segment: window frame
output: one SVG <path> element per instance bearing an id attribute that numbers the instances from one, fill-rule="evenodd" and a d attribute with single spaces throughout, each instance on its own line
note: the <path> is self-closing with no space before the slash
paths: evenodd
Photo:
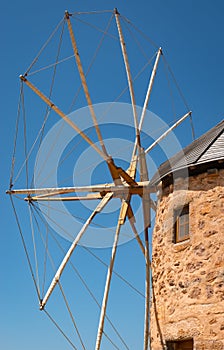
<path id="1" fill-rule="evenodd" d="M 174 243 L 180 243 L 189 240 L 190 236 L 190 222 L 189 207 L 189 203 L 187 203 L 181 208 L 174 210 L 174 228 L 173 226 L 174 232 Z M 185 231 L 187 231 L 187 234 L 184 234 L 182 237 L 180 234 L 180 230 L 181 226 L 184 230 Z M 181 223 L 181 219 L 182 217 L 184 221 L 182 222 Z"/>

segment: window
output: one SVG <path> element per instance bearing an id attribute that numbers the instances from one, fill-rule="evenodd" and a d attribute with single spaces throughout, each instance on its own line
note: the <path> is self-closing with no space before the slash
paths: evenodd
<path id="1" fill-rule="evenodd" d="M 175 220 L 174 229 L 174 242 L 176 243 L 181 242 L 188 239 L 189 237 L 189 205 L 185 205 L 182 210 L 180 209 L 175 211 L 174 214 L 174 222 Z"/>
<path id="2" fill-rule="evenodd" d="M 167 341 L 166 344 L 168 350 L 193 350 L 193 339 L 187 339 L 189 340 L 177 341 Z"/>

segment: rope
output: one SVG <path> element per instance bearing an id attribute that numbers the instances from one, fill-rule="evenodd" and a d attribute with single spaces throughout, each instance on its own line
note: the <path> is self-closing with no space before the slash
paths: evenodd
<path id="1" fill-rule="evenodd" d="M 111 102 L 109 107 L 105 109 L 104 113 L 102 115 L 99 119 L 99 122 L 102 122 L 105 118 L 110 109 L 112 108 L 114 103 L 118 101 L 128 89 L 128 86 L 126 86 L 117 97 L 118 98 L 115 98 L 113 102 Z M 67 158 L 68 160 L 68 158 L 80 144 L 83 141 L 81 140 L 75 144 L 71 149 L 71 150 L 67 152 L 67 153 L 64 157 L 59 163 L 58 167 L 62 165 Z M 154 58 L 155 58 L 156 54 L 154 54 L 149 60 L 141 69 L 135 76 L 133 79 L 133 82 L 139 78 L 139 77 L 151 63 Z M 86 171 L 92 167 L 95 163 L 90 164 L 87 168 L 83 169 L 82 170 L 78 175 Z M 66 181 L 72 179 L 72 176 L 71 176 L 64 179 L 62 180 Z M 50 174 L 52 174 L 55 170 L 57 168 L 53 168 L 55 169 L 52 169 Z M 89 131 L 85 134 L 89 135 L 90 133 L 90 131 Z M 117 154 L 119 154 L 119 150 L 117 150 Z M 48 178 L 44 179 L 47 180 Z"/>
<path id="2" fill-rule="evenodd" d="M 178 91 L 184 103 L 187 110 L 190 110 L 190 108 L 185 98 L 179 85 L 178 84 L 173 72 L 164 55 L 162 56 L 166 67 L 170 73 Z M 192 136 L 192 139 L 195 140 L 195 132 L 192 117 L 190 114 L 190 120 Z"/>
<path id="3" fill-rule="evenodd" d="M 30 76 L 34 75 L 40 72 L 56 66 L 57 65 L 63 63 L 68 60 L 74 58 L 74 54 L 69 56 L 64 58 L 65 59 L 58 60 L 58 62 L 57 63 L 53 63 L 45 66 L 29 73 L 29 77 Z M 76 18 L 76 20 L 87 25 L 92 27 L 100 32 L 101 32 L 106 35 L 116 40 L 118 40 L 117 37 L 109 33 L 104 31 L 105 30 L 98 28 L 100 27 L 94 26 L 94 25 L 90 23 L 85 21 L 78 18 Z M 114 16 L 114 14 L 112 14 L 112 19 Z M 65 22 L 64 20 L 63 27 Z"/>
<path id="4" fill-rule="evenodd" d="M 83 12 L 78 11 L 80 12 L 75 12 L 70 15 L 72 16 L 76 15 L 89 14 L 97 14 L 110 13 L 115 11 L 112 10 L 103 10 L 99 11 L 83 11 L 85 12 L 81 11 Z"/>
<path id="5" fill-rule="evenodd" d="M 128 281 L 121 275 L 114 270 L 113 269 L 113 274 L 117 276 L 120 279 L 132 289 L 136 292 L 141 296 L 144 298 L 145 298 L 144 294 L 140 291 Z M 92 252 L 91 251 L 89 248 L 82 246 L 83 250 L 84 249 L 96 259 L 103 265 L 108 268 L 108 264 L 107 264 L 100 258 Z"/>
<path id="6" fill-rule="evenodd" d="M 37 253 L 35 237 L 34 230 L 33 222 L 32 218 L 31 211 L 30 203 L 28 203 L 29 212 L 30 222 L 32 237 L 33 246 L 34 252 L 34 256 L 36 272 L 36 280 L 38 289 L 38 293 L 40 296 L 40 291 L 39 274 L 38 261 L 37 257 Z"/>
<path id="7" fill-rule="evenodd" d="M 95 24 L 94 26 L 93 24 L 86 21 L 79 19 L 81 18 L 76 18 L 76 20 L 86 25 L 91 27 L 92 28 L 93 28 L 102 33 L 104 33 L 104 30 L 99 27 L 98 28 Z M 107 36 L 115 40 L 119 40 L 118 39 L 116 36 L 109 33 L 106 33 Z M 114 16 L 114 14 L 112 14 L 112 19 Z"/>
<path id="8" fill-rule="evenodd" d="M 40 138 L 40 144 L 43 137 L 43 135 L 46 123 L 49 116 L 50 112 L 49 108 L 47 107 L 45 116 L 44 121 L 40 130 L 38 133 L 37 137 L 34 142 L 28 154 L 26 151 L 27 155 L 26 158 L 18 173 L 16 178 L 15 181 L 16 182 L 22 171 L 24 166 L 27 165 L 27 162 L 30 157 L 33 150 L 39 138 Z M 56 68 L 58 61 L 60 51 L 61 47 L 63 33 L 64 31 L 64 27 L 65 21 L 63 21 L 62 31 L 61 32 L 58 50 L 56 60 L 55 67 L 53 75 L 52 82 L 50 90 L 50 95 L 51 97 L 56 72 Z M 98 52 L 101 46 L 103 41 L 106 34 L 109 29 L 113 16 L 112 14 L 105 31 L 103 31 L 103 36 L 97 48 L 89 67 L 87 73 L 87 75 L 96 58 Z M 50 40 L 51 39 L 48 39 L 47 43 L 45 45 L 46 47 Z M 32 179 L 32 184 L 33 182 L 34 176 Z M 43 50 L 38 54 L 40 55 Z M 58 24 L 57 31 L 59 27 L 59 25 Z M 71 106 L 70 111 L 72 107 L 73 106 Z M 49 158 L 50 154 L 48 154 Z M 45 163 L 47 160 L 46 158 Z M 61 21 L 60 24 L 61 26 Z"/>
<path id="9" fill-rule="evenodd" d="M 34 206 L 32 202 L 31 203 L 31 209 L 36 225 L 40 236 L 42 241 L 45 248 L 45 252 L 46 254 L 49 258 L 54 273 L 56 273 L 56 268 L 52 257 L 49 251 L 48 246 L 48 235 L 46 235 L 46 241 L 44 238 L 40 229 L 38 221 L 35 215 L 35 211 L 41 220 L 47 230 L 47 234 L 48 233 L 48 229 L 49 227 L 47 223 L 37 211 L 35 206 Z M 42 297 L 42 301 L 44 297 L 44 282 L 43 284 Z M 46 271 L 44 271 L 44 275 L 43 281 L 45 280 L 45 277 Z M 47 261 L 47 256 L 46 258 L 46 263 Z M 45 270 L 45 264 L 44 266 L 44 270 Z"/>
<path id="10" fill-rule="evenodd" d="M 100 44 L 99 44 L 92 61 L 89 68 L 90 69 L 96 57 L 98 51 L 106 34 L 107 34 L 107 32 L 110 26 L 110 22 L 111 22 L 114 15 L 115 14 L 113 14 L 110 19 L 108 25 L 106 29 L 103 33 L 104 34 L 101 40 Z M 46 121 L 45 121 L 39 134 L 38 133 L 38 137 L 41 133 L 42 136 L 43 133 Z M 116 100 L 118 100 L 123 94 L 126 90 L 126 88 L 118 97 Z M 138 77 L 144 69 L 144 66 L 142 70 L 142 71 L 139 72 Z M 28 157 L 29 157 L 31 152 L 29 152 Z M 33 150 L 34 146 L 34 144 L 32 148 Z M 148 64 L 147 62 L 147 64 L 146 67 Z M 45 178 L 44 180 L 46 180 Z M 52 170 L 53 172 L 53 169 Z"/>
<path id="11" fill-rule="evenodd" d="M 65 21 L 64 19 L 61 32 L 59 42 L 58 48 L 56 56 L 55 65 L 53 73 L 52 78 L 50 89 L 48 97 L 50 99 L 52 95 L 53 91 L 54 84 L 56 76 L 56 71 L 59 58 L 61 50 L 63 35 L 64 33 Z M 48 106 L 47 106 L 44 120 L 44 122 L 48 115 L 49 108 Z M 41 144 L 43 137 L 44 129 L 43 127 L 40 139 L 40 144 Z M 44 125 L 45 127 L 45 122 Z M 40 148 L 40 145 L 39 146 Z"/>
<path id="12" fill-rule="evenodd" d="M 14 180 L 14 186 L 17 181 L 19 177 L 20 176 L 23 169 L 26 164 L 26 163 L 29 159 L 37 142 L 40 136 L 42 128 L 44 127 L 44 124 L 43 124 L 37 135 L 37 136 L 33 144 L 30 149 L 30 150 L 27 155 L 27 159 L 25 159 L 16 176 Z"/>
<path id="13" fill-rule="evenodd" d="M 114 347 L 118 350 L 120 350 L 120 349 L 111 339 L 104 331 L 102 332 L 104 335 Z"/>
<path id="14" fill-rule="evenodd" d="M 59 280 L 58 283 L 58 284 L 61 292 L 67 309 L 72 321 L 74 327 L 76 331 L 81 344 L 83 349 L 86 350 L 86 347 L 85 347 L 79 331 L 77 326 L 73 315 L 70 308 L 66 297 L 61 284 Z"/>
<path id="15" fill-rule="evenodd" d="M 68 311 L 81 342 L 81 337 L 74 319 L 74 317 L 69 306 L 68 302 L 62 287 L 61 283 L 59 281 L 59 286 Z M 45 308 L 43 311 L 46 313 L 49 318 L 65 338 L 72 346 L 75 349 L 77 349 L 62 329 L 49 313 L 48 313 Z M 70 262 L 71 265 L 74 270 L 77 274 L 80 279 L 98 306 L 100 307 L 100 305 L 94 295 L 91 291 L 86 283 L 73 264 Z M 109 322 L 115 332 L 126 348 L 128 350 L 129 350 L 129 348 L 111 321 L 107 315 L 106 317 L 107 321 Z M 107 334 L 106 332 L 103 332 L 105 336 L 115 348 L 119 350 L 119 348 L 112 340 Z M 54 235 L 52 235 L 52 237 L 56 242 L 62 251 L 64 251 L 60 244 Z M 51 261 L 51 263 L 54 268 L 55 269 L 52 258 L 48 249 L 47 247 L 48 256 L 49 254 Z M 100 261 L 102 262 L 103 261 L 96 256 L 96 255 L 89 251 L 89 249 L 85 249 L 89 252 L 94 256 Z M 123 278 L 114 271 L 114 275 L 115 274 L 120 277 L 124 282 L 126 280 Z M 106 267 L 108 265 L 103 262 L 103 263 Z M 35 210 L 37 209 L 34 205 L 33 207 Z M 39 216 L 41 215 L 36 211 L 38 215 Z M 33 213 L 35 220 L 36 220 L 34 213 Z M 43 219 L 41 216 L 41 220 L 43 221 Z M 129 286 L 132 286 L 129 284 L 128 282 Z M 136 288 L 135 290 L 138 292 Z M 82 342 L 82 346 L 84 346 L 83 344 Z M 82 348 L 85 349 L 85 347 Z"/>
<path id="16" fill-rule="evenodd" d="M 24 100 L 24 91 L 22 87 L 22 104 L 23 122 L 23 127 L 24 145 L 25 160 L 26 178 L 26 185 L 28 189 L 28 167 L 27 144 L 27 136 L 26 119 L 25 107 Z"/>
<path id="17" fill-rule="evenodd" d="M 10 199 L 13 209 L 16 220 L 20 235 L 22 242 L 22 243 L 25 253 L 28 264 L 32 278 L 37 294 L 39 302 L 41 301 L 38 287 L 35 277 L 31 262 L 28 252 L 28 250 L 25 241 L 22 231 L 19 221 L 18 217 L 13 200 L 11 195 L 10 194 Z"/>
<path id="18" fill-rule="evenodd" d="M 95 302 L 99 308 L 100 310 L 101 306 L 100 303 L 99 303 L 94 295 L 81 275 L 75 267 L 73 263 L 71 261 L 70 264 L 72 268 L 76 273 L 87 290 L 92 298 Z M 129 350 L 129 349 L 123 338 L 122 338 L 120 334 L 107 315 L 105 317 L 117 335 L 122 342 L 126 349 Z"/>
<path id="19" fill-rule="evenodd" d="M 20 87 L 20 91 L 18 104 L 17 111 L 16 125 L 15 130 L 14 143 L 12 157 L 12 162 L 11 166 L 10 179 L 9 188 L 11 189 L 13 186 L 13 181 L 15 161 L 16 151 L 17 142 L 18 132 L 21 108 L 21 98 L 23 86 L 23 82 L 21 82 Z"/>
<path id="20" fill-rule="evenodd" d="M 85 281 L 74 265 L 70 260 L 69 262 L 72 268 L 75 272 L 87 290 L 88 292 L 99 308 L 101 307 L 99 302 L 97 300 L 93 293 L 90 289 Z M 106 316 L 107 321 L 108 321 L 115 332 L 126 348 L 128 350 L 129 350 L 128 346 L 127 345 L 122 337 L 108 316 Z M 52 231 L 51 234 L 51 235 L 54 240 L 62 252 L 65 254 L 65 250 L 64 250 L 59 242 L 56 238 Z M 35 206 L 33 206 L 36 211 L 38 216 L 41 218 L 42 222 L 44 222 L 46 226 L 48 226 L 47 224 L 40 215 L 40 214 Z M 50 257 L 51 263 L 54 269 L 55 271 L 55 269 L 52 258 L 48 249 L 46 247 L 48 256 Z M 112 341 L 106 333 L 104 333 L 105 335 L 112 344 L 114 345 Z M 103 264 L 108 267 L 105 263 Z M 33 213 L 34 217 L 36 216 Z M 43 238 L 41 234 L 42 239 L 43 241 Z M 129 284 L 130 286 L 132 285 L 130 284 Z"/>
<path id="21" fill-rule="evenodd" d="M 61 25 L 65 20 L 64 17 L 63 18 L 58 24 L 54 30 L 45 43 L 40 50 L 37 55 L 34 59 L 24 75 L 25 76 L 27 76 L 34 65 L 38 60 L 40 56 L 46 47 L 52 39 Z"/>
<path id="22" fill-rule="evenodd" d="M 143 293 L 140 291 L 128 281 L 118 273 L 114 270 L 113 273 L 120 279 L 136 292 L 141 296 L 144 298 L 145 297 Z M 100 258 L 96 255 L 88 248 L 84 246 L 81 247 L 84 249 L 96 259 L 103 265 L 107 268 L 108 268 L 108 264 L 106 263 Z M 41 212 L 40 208 L 39 208 L 32 203 L 35 210 Z M 38 213 L 38 214 L 42 220 L 43 222 L 43 218 L 40 215 L 40 213 Z M 54 220 L 50 220 L 55 224 L 57 224 Z M 79 217 L 80 220 L 81 218 L 84 222 L 86 220 L 84 219 Z M 99 226 L 101 227 L 103 226 L 96 224 L 95 225 L 95 226 Z M 104 228 L 109 230 L 109 229 L 110 228 L 103 227 Z M 65 233 L 69 235 L 68 231 L 67 233 L 66 231 Z M 72 238 L 73 238 L 71 235 L 69 236 Z M 110 229 L 112 231 L 114 230 Z M 94 224 L 93 222 L 92 224 Z"/>
<path id="23" fill-rule="evenodd" d="M 71 239 L 73 240 L 74 238 L 74 236 L 72 235 L 60 225 L 58 223 L 45 213 L 44 212 L 45 217 L 46 217 L 60 229 Z M 77 219 L 79 219 L 83 222 L 85 222 L 85 219 L 74 215 L 70 213 L 68 214 L 66 212 L 59 210 L 58 210 L 53 207 L 51 207 L 51 209 L 60 212 L 64 214 L 64 215 L 70 215 Z M 114 230 L 112 229 L 110 229 L 102 225 L 98 224 L 90 223 L 93 225 L 97 227 L 103 228 L 107 230 L 108 231 L 112 231 L 114 234 Z M 132 238 L 133 236 L 127 233 L 120 234 L 128 238 Z M 41 202 L 39 203 L 40 207 L 42 205 L 44 206 L 43 202 Z"/>
<path id="24" fill-rule="evenodd" d="M 150 38 L 142 31 L 133 24 L 127 17 L 123 16 L 121 16 L 121 18 L 133 27 L 141 36 L 145 38 L 146 42 L 147 41 L 158 50 L 159 48 L 159 46 Z"/>
<path id="25" fill-rule="evenodd" d="M 74 58 L 74 54 L 72 55 L 71 55 L 63 59 L 57 61 L 59 62 L 50 64 L 38 69 L 39 70 L 34 71 L 29 74 L 29 77 L 36 74 L 40 72 L 56 66 L 58 66 L 58 65 L 67 61 L 70 59 Z"/>
<path id="26" fill-rule="evenodd" d="M 170 95 L 171 103 L 173 111 L 174 116 L 178 115 L 177 114 L 177 111 L 176 111 L 174 98 L 171 86 L 171 84 L 168 73 L 167 69 L 165 69 L 165 74 L 167 82 L 168 88 Z"/>
<path id="27" fill-rule="evenodd" d="M 106 28 L 103 32 L 103 34 L 101 38 L 93 56 L 88 67 L 87 71 L 85 75 L 85 77 L 87 77 L 95 61 L 100 48 L 101 48 L 102 45 L 106 35 L 108 34 L 108 31 L 110 27 L 112 20 L 114 16 L 114 13 L 109 20 L 108 24 L 107 24 Z M 82 87 L 82 85 L 81 83 L 74 97 L 71 105 L 69 109 L 68 113 L 70 113 L 78 97 Z"/>
<path id="28" fill-rule="evenodd" d="M 81 281 L 92 298 L 96 304 L 99 308 L 100 310 L 101 306 L 100 304 L 91 290 L 88 286 L 84 279 L 81 275 L 78 270 L 70 260 L 69 262 L 72 268 L 75 272 Z M 123 344 L 126 348 L 127 349 L 129 349 L 123 338 L 122 338 L 120 334 L 107 315 L 106 314 L 106 318 L 108 322 L 109 322 L 111 326 L 114 330 L 118 337 L 119 337 Z M 54 235 L 52 235 L 53 238 L 61 250 L 65 255 L 65 251 Z M 108 267 L 106 264 L 105 265 Z"/>
<path id="29" fill-rule="evenodd" d="M 134 34 L 130 29 L 129 26 L 128 26 L 126 21 L 123 21 L 123 23 L 129 32 L 131 36 L 136 43 L 142 53 L 142 54 L 148 61 L 148 56 L 145 52 L 145 51 L 139 41 Z"/>
<path id="30" fill-rule="evenodd" d="M 50 226 L 46 225 L 46 235 L 45 246 L 44 263 L 43 279 L 42 290 L 42 299 L 44 298 L 45 286 L 46 280 L 47 264 L 48 249 L 49 235 L 49 227 Z"/>
<path id="31" fill-rule="evenodd" d="M 60 288 L 61 293 L 66 305 L 66 307 L 70 317 L 71 317 L 73 325 L 76 331 L 80 341 L 84 350 L 86 350 L 83 344 L 83 342 L 78 329 L 75 322 L 74 318 L 71 312 L 71 310 L 69 306 L 68 302 L 66 298 L 60 282 L 58 282 L 58 284 Z M 40 235 L 43 242 L 45 246 L 46 251 L 47 249 L 47 254 L 49 257 L 52 267 L 54 271 L 55 274 L 56 272 L 56 271 L 54 263 L 51 255 L 47 246 L 44 241 L 43 236 L 41 233 L 40 229 L 39 231 Z M 41 218 L 45 225 L 47 226 L 47 225 L 43 220 L 43 218 Z M 65 335 L 65 333 L 60 329 L 63 335 Z M 37 220 L 33 212 L 34 217 L 37 223 Z M 66 339 L 68 340 L 68 338 L 66 335 Z M 33 205 L 34 209 L 36 209 L 35 206 L 34 207 Z M 36 213 L 40 216 L 38 212 Z M 56 325 L 56 322 L 53 323 Z M 38 228 L 39 230 L 39 226 L 38 224 Z"/>
<path id="32" fill-rule="evenodd" d="M 56 75 L 57 64 L 59 57 L 61 49 L 63 36 L 64 30 L 65 22 L 64 20 L 62 27 L 62 31 L 61 31 L 59 43 L 56 58 L 56 64 L 54 68 L 50 89 L 48 97 L 51 98 L 53 91 L 54 84 Z M 43 125 L 42 124 L 41 130 L 39 144 L 38 151 L 39 151 L 43 137 L 46 123 L 48 119 L 51 110 L 47 105 L 46 107 L 46 111 L 45 113 Z M 34 172 L 33 175 L 32 182 L 33 184 L 34 178 Z M 34 171 L 35 173 L 35 168 Z"/>
<path id="33" fill-rule="evenodd" d="M 126 284 L 137 293 L 144 298 L 145 298 L 144 294 L 140 291 L 128 281 L 121 275 L 114 270 L 113 273 Z M 95 254 L 88 248 L 84 246 L 81 247 L 84 249 L 90 254 L 103 265 L 107 268 L 108 268 L 108 264 L 106 263 Z M 114 230 L 104 226 L 92 222 L 92 226 L 93 225 L 97 227 L 103 228 L 109 231 L 109 230 L 113 232 L 114 232 Z M 56 225 L 61 228 L 57 223 L 48 216 L 45 214 L 46 217 L 50 220 Z M 72 215 L 73 217 L 82 221 L 85 222 L 85 219 L 74 215 Z M 65 230 L 63 230 L 65 234 L 66 234 L 72 239 L 74 239 L 74 237 L 69 234 L 70 233 Z M 32 203 L 35 210 L 41 212 L 41 209 L 37 207 L 34 203 Z M 56 211 L 60 212 L 62 211 L 58 210 Z M 38 215 L 42 218 L 38 212 Z M 39 205 L 41 204 L 42 206 L 42 203 L 39 203 Z M 55 208 L 50 208 L 53 209 Z"/>
<path id="34" fill-rule="evenodd" d="M 58 324 L 53 318 L 46 310 L 47 309 L 43 309 L 44 312 L 56 327 L 68 342 L 72 347 L 73 349 L 78 350 L 76 347 L 71 341 L 62 329 Z"/>

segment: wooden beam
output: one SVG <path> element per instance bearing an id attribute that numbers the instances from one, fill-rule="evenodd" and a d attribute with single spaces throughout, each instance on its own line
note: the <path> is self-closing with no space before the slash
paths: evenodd
<path id="1" fill-rule="evenodd" d="M 28 81 L 26 77 L 20 75 L 20 79 L 33 91 L 53 110 L 68 124 L 92 147 L 104 160 L 109 161 L 110 161 L 110 157 L 97 147 L 91 139 L 64 113 L 47 97 L 35 86 L 29 81 Z"/>
<path id="2" fill-rule="evenodd" d="M 90 96 L 90 95 L 85 75 L 83 69 L 82 64 L 75 37 L 72 27 L 70 19 L 70 15 L 67 10 L 65 13 L 65 17 L 67 21 L 68 28 L 70 37 L 77 66 L 81 81 L 86 98 L 89 108 L 90 112 L 98 138 L 99 141 L 103 152 L 108 159 L 108 156 L 103 140 L 96 116 Z"/>
<path id="3" fill-rule="evenodd" d="M 72 254 L 80 241 L 83 235 L 89 226 L 96 214 L 103 210 L 103 209 L 112 197 L 112 194 L 107 194 L 101 201 L 97 206 L 85 223 L 82 228 L 77 235 L 75 239 L 72 243 L 70 247 L 60 265 L 48 289 L 43 299 L 40 304 L 40 309 L 43 310 L 53 291 L 59 281 L 65 267 L 70 259 Z"/>

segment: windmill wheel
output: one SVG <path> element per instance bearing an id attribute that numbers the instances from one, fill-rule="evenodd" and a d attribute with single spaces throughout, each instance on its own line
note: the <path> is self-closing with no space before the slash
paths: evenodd
<path id="1" fill-rule="evenodd" d="M 151 224 L 156 207 L 154 186 L 150 183 L 150 177 L 156 170 L 157 162 L 148 156 L 149 152 L 177 126 L 189 116 L 189 111 L 171 127 L 167 129 L 167 124 L 147 109 L 149 104 L 153 105 L 151 95 L 162 51 L 116 10 L 112 11 L 79 12 L 72 14 L 67 12 L 24 74 L 20 76 L 21 87 L 9 191 L 10 196 L 29 266 L 36 290 L 40 309 L 48 316 L 65 338 L 69 347 L 76 349 L 142 349 L 147 350 L 150 346 L 150 264 Z M 26 200 L 15 205 L 14 197 Z M 180 143 L 174 138 L 175 152 Z M 164 153 L 169 157 L 169 150 L 165 147 Z M 167 101 L 165 93 L 160 99 Z"/>

